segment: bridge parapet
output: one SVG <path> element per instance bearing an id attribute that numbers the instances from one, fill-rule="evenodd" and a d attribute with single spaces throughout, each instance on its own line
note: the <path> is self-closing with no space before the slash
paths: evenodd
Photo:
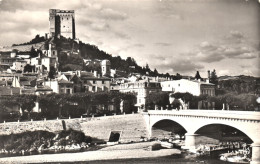
<path id="1" fill-rule="evenodd" d="M 147 114 L 152 115 L 170 115 L 174 116 L 174 115 L 178 116 L 197 117 L 217 118 L 235 119 L 239 120 L 243 120 L 260 122 L 260 112 L 246 111 L 232 111 L 214 110 L 182 110 L 178 111 L 174 110 L 148 110 Z"/>

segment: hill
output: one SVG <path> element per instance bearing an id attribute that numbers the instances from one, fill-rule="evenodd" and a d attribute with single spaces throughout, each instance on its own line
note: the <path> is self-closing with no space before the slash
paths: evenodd
<path id="1" fill-rule="evenodd" d="M 139 73 L 143 75 L 147 74 L 151 76 L 169 77 L 170 78 L 175 79 L 179 79 L 182 77 L 178 74 L 174 75 L 170 75 L 169 73 L 163 74 L 158 73 L 157 69 L 152 70 L 150 69 L 148 64 L 144 67 L 139 66 L 136 62 L 134 58 L 128 57 L 126 60 L 121 58 L 120 56 L 113 57 L 112 55 L 107 53 L 104 51 L 99 49 L 97 46 L 86 43 L 81 42 L 83 41 L 76 42 L 76 41 L 71 39 L 67 39 L 63 37 L 59 37 L 61 38 L 54 38 L 54 43 L 56 44 L 57 48 L 60 53 L 59 60 L 61 63 L 61 67 L 59 68 L 63 71 L 72 70 L 74 69 L 89 70 L 83 63 L 83 59 L 96 60 L 102 60 L 106 59 L 110 61 L 111 63 L 111 68 L 116 70 L 123 71 L 128 74 L 129 73 Z M 97 68 L 93 67 L 95 68 L 93 69 L 99 69 Z M 68 53 L 70 54 L 68 57 Z"/>
<path id="2" fill-rule="evenodd" d="M 256 77 L 250 76 L 241 75 L 239 76 L 222 76 L 218 78 L 218 88 L 227 92 L 245 93 L 260 94 L 260 77 Z"/>

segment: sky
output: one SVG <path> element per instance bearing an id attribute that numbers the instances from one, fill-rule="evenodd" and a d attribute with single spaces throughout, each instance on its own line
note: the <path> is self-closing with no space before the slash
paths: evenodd
<path id="1" fill-rule="evenodd" d="M 194 76 L 198 70 L 202 77 L 206 77 L 208 70 L 216 69 L 217 76 L 228 75 L 242 75 L 260 76 L 260 3 L 256 0 L 54 0 L 46 0 L 42 1 L 32 0 L 0 0 L 0 45 L 3 46 L 21 43 L 30 41 L 37 34 L 43 35 L 49 32 L 49 9 L 54 9 L 75 10 L 76 36 L 81 41 L 95 45 L 113 56 L 120 56 L 125 59 L 127 57 L 133 57 L 139 65 L 144 66 L 148 63 L 152 71 L 155 67 L 159 72 L 164 73 L 188 75 Z"/>

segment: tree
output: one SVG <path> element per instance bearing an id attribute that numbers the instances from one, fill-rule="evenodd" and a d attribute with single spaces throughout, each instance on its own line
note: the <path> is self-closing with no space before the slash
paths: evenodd
<path id="1" fill-rule="evenodd" d="M 201 79 L 201 77 L 199 71 L 197 71 L 195 77 L 195 79 L 198 79 L 196 80 Z"/>
<path id="2" fill-rule="evenodd" d="M 146 100 L 146 107 L 152 109 L 154 109 L 155 105 L 164 106 L 169 104 L 169 94 L 168 92 L 164 92 L 160 91 L 161 92 L 152 92 L 147 95 Z"/>
<path id="3" fill-rule="evenodd" d="M 24 67 L 24 72 L 32 72 L 33 71 L 35 67 L 28 64 Z"/>
<path id="4" fill-rule="evenodd" d="M 51 65 L 50 70 L 48 74 L 48 76 L 50 79 L 54 79 L 55 78 L 56 70 L 53 65 L 52 67 Z"/>
<path id="5" fill-rule="evenodd" d="M 156 68 L 155 67 L 154 71 L 153 71 L 155 76 L 158 76 L 158 72 Z"/>
<path id="6" fill-rule="evenodd" d="M 179 99 L 180 98 L 186 103 L 190 102 L 191 101 L 192 101 L 194 96 L 191 94 L 187 92 L 183 93 L 178 92 L 173 94 L 170 96 L 176 98 L 174 99 Z"/>
<path id="7" fill-rule="evenodd" d="M 35 50 L 33 46 L 31 47 L 30 56 L 32 58 L 39 56 L 38 55 L 37 51 Z"/>
<path id="8" fill-rule="evenodd" d="M 217 85 L 218 81 L 217 74 L 216 75 L 216 70 L 215 69 L 211 72 L 210 79 L 210 83 L 212 83 L 216 85 Z"/>

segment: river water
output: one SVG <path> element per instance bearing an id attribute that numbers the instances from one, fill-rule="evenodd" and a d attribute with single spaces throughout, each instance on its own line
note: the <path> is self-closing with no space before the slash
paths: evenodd
<path id="1" fill-rule="evenodd" d="M 186 151 L 182 151 L 182 153 L 178 155 L 173 155 L 161 157 L 149 158 L 141 158 L 123 159 L 103 160 L 94 161 L 90 161 L 86 162 L 87 161 L 77 162 L 64 162 L 70 164 L 74 163 L 81 164 L 89 163 L 94 164 L 113 163 L 140 163 L 145 164 L 156 163 L 164 163 L 183 164 L 210 164 L 237 164 L 219 160 L 219 155 L 210 156 L 208 155 L 201 156 L 197 156 L 194 154 L 189 153 Z M 46 154 L 53 154 L 57 153 L 57 152 L 49 151 L 51 152 L 37 153 L 26 153 L 25 156 L 29 155 Z M 21 154 L 0 154 L 0 157 L 2 157 L 21 156 Z M 86 150 L 83 151 L 94 151 L 98 149 L 100 149 L 96 147 L 91 147 Z M 160 149 L 161 148 L 157 149 L 152 149 L 149 151 L 155 151 Z M 60 153 L 66 153 L 66 151 L 61 151 L 63 152 L 58 152 Z M 67 153 L 72 153 L 71 151 L 69 152 L 67 150 Z M 79 151 L 74 151 L 75 154 Z M 56 164 L 61 162 L 57 162 L 54 164 Z"/>

